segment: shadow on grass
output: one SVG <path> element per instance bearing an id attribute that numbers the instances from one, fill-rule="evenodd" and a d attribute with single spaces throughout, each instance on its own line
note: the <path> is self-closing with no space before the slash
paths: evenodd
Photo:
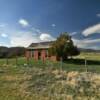
<path id="1" fill-rule="evenodd" d="M 85 63 L 85 59 L 69 59 L 66 61 L 63 62 L 69 64 L 84 65 Z M 90 65 L 100 65 L 100 61 L 94 60 L 87 60 L 87 64 Z"/>

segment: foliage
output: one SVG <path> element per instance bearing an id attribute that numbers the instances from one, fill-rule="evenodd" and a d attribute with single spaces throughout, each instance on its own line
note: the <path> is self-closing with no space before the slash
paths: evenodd
<path id="1" fill-rule="evenodd" d="M 49 54 L 52 55 L 56 55 L 58 57 L 64 59 L 62 60 L 66 60 L 68 57 L 72 56 L 75 56 L 79 54 L 79 51 L 77 47 L 75 47 L 73 42 L 70 36 L 66 33 L 62 33 L 57 39 L 57 40 L 53 42 L 50 49 L 49 50 Z"/>

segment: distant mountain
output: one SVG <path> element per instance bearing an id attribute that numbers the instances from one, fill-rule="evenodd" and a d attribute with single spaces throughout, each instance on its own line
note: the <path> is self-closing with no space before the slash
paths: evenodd
<path id="1" fill-rule="evenodd" d="M 80 51 L 83 52 L 95 52 L 100 53 L 100 50 L 88 49 L 83 48 L 79 48 Z"/>
<path id="2" fill-rule="evenodd" d="M 23 47 L 13 47 L 7 48 L 9 47 L 0 46 L 0 58 L 10 58 L 18 56 L 24 56 L 25 54 L 25 48 Z"/>

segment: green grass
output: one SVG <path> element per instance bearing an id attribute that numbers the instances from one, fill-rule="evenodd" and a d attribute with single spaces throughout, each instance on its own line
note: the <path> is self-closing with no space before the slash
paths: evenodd
<path id="1" fill-rule="evenodd" d="M 16 62 L 16 58 L 14 58 L 8 59 L 8 65 L 15 66 L 27 66 L 27 63 L 29 67 L 31 67 L 35 66 L 39 68 L 43 68 L 42 69 L 51 67 L 55 69 L 61 69 L 69 71 L 86 71 L 86 69 L 89 71 L 96 72 L 100 72 L 100 53 L 81 53 L 81 54 L 73 59 L 68 60 L 65 62 L 58 62 L 44 61 L 46 62 L 39 61 L 35 61 L 32 59 L 31 58 L 28 62 L 25 57 L 19 58 L 17 60 L 17 64 Z M 6 66 L 7 64 L 7 59 L 0 59 L 0 64 L 1 68 L 2 66 Z M 85 68 L 85 58 L 87 61 L 87 65 Z"/>
<path id="2" fill-rule="evenodd" d="M 64 100 L 69 94 L 73 99 L 70 100 L 79 100 L 81 99 L 77 99 L 77 97 L 82 97 L 81 100 L 84 98 L 84 100 L 91 100 L 92 97 L 96 98 L 93 100 L 98 100 L 100 99 L 100 95 L 98 95 L 99 91 L 99 86 L 96 86 L 96 88 L 93 88 L 93 91 L 88 90 L 88 89 L 92 89 L 91 83 L 87 81 L 85 83 L 84 81 L 80 83 L 80 82 L 78 83 L 76 87 L 70 86 L 70 82 L 67 86 L 67 83 L 66 85 L 68 72 L 66 71 L 57 70 L 50 68 L 44 68 L 44 69 L 36 67 L 24 67 L 22 66 L 18 67 L 9 66 L 5 67 L 1 67 L 0 70 L 1 70 L 0 75 L 0 100 Z M 85 90 L 81 93 L 79 92 L 81 88 L 81 87 Z M 73 78 L 74 80 L 74 75 Z M 81 76 L 80 74 L 79 76 Z M 71 99 L 67 99 L 69 100 Z M 88 78 L 88 75 L 87 76 Z M 86 99 L 87 98 L 89 99 Z"/>
<path id="3" fill-rule="evenodd" d="M 95 61 L 93 60 L 100 61 L 100 53 L 91 53 L 93 52 L 89 53 L 85 53 L 83 52 L 78 56 L 75 58 L 83 58 L 84 60 L 84 57 L 89 60 Z"/>
<path id="4" fill-rule="evenodd" d="M 91 74 L 84 74 L 84 76 L 82 76 L 82 78 L 87 77 L 90 75 L 92 75 L 96 73 L 96 78 L 98 74 L 99 76 L 100 74 L 100 54 L 95 54 L 91 53 L 85 54 L 87 53 L 83 53 L 79 56 L 74 58 L 74 60 L 68 60 L 65 62 L 54 62 L 48 61 L 44 62 L 40 61 L 37 62 L 32 59 L 30 59 L 28 65 L 27 64 L 26 66 L 27 62 L 25 58 L 18 58 L 17 66 L 16 63 L 16 58 L 8 59 L 8 66 L 7 63 L 6 65 L 7 61 L 6 59 L 0 59 L 0 100 L 93 100 L 100 100 L 100 92 L 99 87 L 100 89 L 100 84 L 96 85 L 94 85 L 94 82 L 100 83 L 100 80 L 98 80 L 97 79 L 92 83 L 89 81 L 84 81 L 77 83 L 77 86 L 73 87 L 69 85 L 66 85 L 67 80 L 69 72 L 76 71 L 80 73 L 78 77 L 86 71 L 86 67 L 84 65 L 84 57 L 88 58 L 87 59 L 87 68 L 89 72 L 94 72 Z M 81 87 L 83 90 L 83 92 L 81 94 L 80 91 Z M 78 78 L 73 76 L 74 80 L 75 79 Z M 82 99 L 78 99 L 79 96 Z M 92 77 L 90 76 L 89 80 Z"/>

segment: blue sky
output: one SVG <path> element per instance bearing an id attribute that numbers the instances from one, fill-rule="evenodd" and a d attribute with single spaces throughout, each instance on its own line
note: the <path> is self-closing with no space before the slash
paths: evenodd
<path id="1" fill-rule="evenodd" d="M 26 47 L 32 42 L 50 41 L 56 39 L 57 35 L 58 37 L 61 32 L 67 32 L 71 35 L 75 45 L 82 48 L 87 48 L 100 49 L 100 0 L 0 0 L 0 45 L 3 46 L 26 46 Z"/>

